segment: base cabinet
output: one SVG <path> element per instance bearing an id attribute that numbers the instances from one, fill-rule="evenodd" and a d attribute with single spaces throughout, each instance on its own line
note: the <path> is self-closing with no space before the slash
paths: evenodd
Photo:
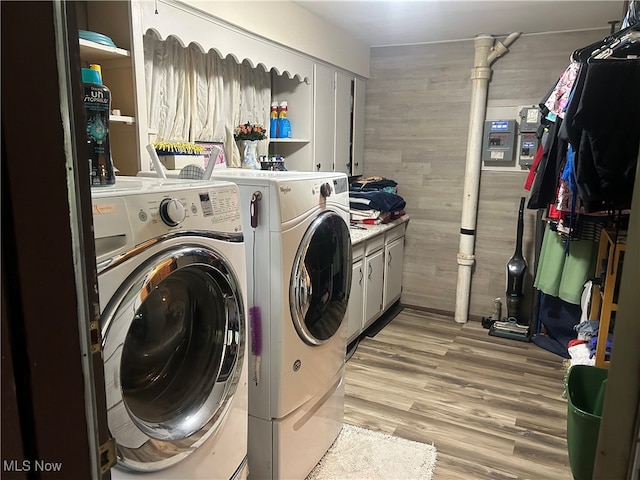
<path id="1" fill-rule="evenodd" d="M 404 247 L 404 226 L 402 226 L 402 236 L 395 238 L 391 238 L 385 245 L 385 267 L 384 276 L 383 299 L 383 309 L 386 310 L 388 308 L 400 298 L 402 290 L 402 275 Z"/>
<path id="2" fill-rule="evenodd" d="M 363 302 L 364 280 L 364 274 L 363 259 L 360 258 L 353 263 L 352 274 L 352 282 L 349 300 L 347 330 L 347 339 L 348 343 L 357 337 L 363 329 Z"/>
<path id="3" fill-rule="evenodd" d="M 356 339 L 389 308 L 400 299 L 402 288 L 402 274 L 404 255 L 404 245 L 406 222 L 370 236 L 354 245 L 351 295 L 349 301 L 347 338 L 348 344 Z"/>
<path id="4" fill-rule="evenodd" d="M 364 323 L 363 328 L 367 328 L 373 321 L 379 317 L 382 311 L 383 276 L 384 262 L 384 251 L 382 248 L 367 255 L 364 261 L 365 287 L 363 292 L 364 298 Z"/>

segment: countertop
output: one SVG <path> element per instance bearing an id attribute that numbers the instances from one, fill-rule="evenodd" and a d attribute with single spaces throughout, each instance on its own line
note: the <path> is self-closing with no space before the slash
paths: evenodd
<path id="1" fill-rule="evenodd" d="M 384 232 L 409 221 L 409 216 L 405 214 L 401 217 L 388 223 L 375 225 L 356 224 L 358 226 L 351 225 L 350 230 L 352 245 L 355 245 Z"/>

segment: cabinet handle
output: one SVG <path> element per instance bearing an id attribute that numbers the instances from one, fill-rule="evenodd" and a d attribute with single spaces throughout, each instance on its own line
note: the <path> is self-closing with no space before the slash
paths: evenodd
<path id="1" fill-rule="evenodd" d="M 357 168 L 359 166 L 359 162 L 355 162 L 355 167 Z"/>
<path id="2" fill-rule="evenodd" d="M 363 273 L 362 268 L 359 268 L 360 277 L 359 282 L 360 285 L 362 285 L 363 277 Z"/>
<path id="3" fill-rule="evenodd" d="M 321 163 L 318 163 L 316 166 L 318 171 L 319 171 L 321 167 Z"/>
<path id="4" fill-rule="evenodd" d="M 368 266 L 369 267 L 368 278 L 371 279 L 372 271 L 372 267 L 370 263 Z"/>
<path id="5" fill-rule="evenodd" d="M 392 260 L 392 256 L 390 252 L 388 254 L 389 258 L 388 261 L 388 265 L 390 265 Z"/>

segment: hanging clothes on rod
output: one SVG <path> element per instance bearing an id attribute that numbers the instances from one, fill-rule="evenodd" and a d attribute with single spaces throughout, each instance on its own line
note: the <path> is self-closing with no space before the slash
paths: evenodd
<path id="1" fill-rule="evenodd" d="M 571 63 L 559 78 L 557 83 L 540 103 L 544 126 L 548 134 L 537 157 L 539 161 L 532 177 L 527 179 L 530 190 L 528 209 L 548 209 L 547 220 L 549 224 L 543 240 L 534 286 L 543 293 L 557 297 L 568 303 L 577 303 L 580 287 L 593 272 L 597 243 L 593 240 L 602 225 L 611 220 L 610 211 L 629 211 L 640 144 L 640 57 L 637 25 L 574 52 Z"/>
<path id="2" fill-rule="evenodd" d="M 622 225 L 628 217 L 640 143 L 640 57 L 637 25 L 624 24 L 624 29 L 572 53 L 570 65 L 540 104 L 544 127 L 548 134 L 537 155 L 538 167 L 527 178 L 525 188 L 531 187 L 528 208 L 549 211 L 542 217 L 547 223 L 538 258 L 534 286 L 541 294 L 537 325 L 544 325 L 551 335 L 535 335 L 531 341 L 553 352 L 553 342 L 574 317 L 571 312 L 578 312 L 582 286 L 593 274 L 597 257 L 599 234 L 604 226 Z M 567 79 L 574 80 L 569 95 L 564 90 Z M 566 354 L 566 343 L 559 350 Z"/>
<path id="3" fill-rule="evenodd" d="M 640 97 L 638 93 L 640 82 L 640 25 L 636 24 L 593 44 L 573 52 L 572 59 L 580 61 L 571 63 L 547 98 L 540 102 L 542 112 L 549 123 L 549 138 L 543 146 L 543 156 L 532 183 L 528 209 L 546 208 L 550 204 L 555 204 L 561 175 L 565 168 L 569 146 L 574 153 L 573 172 L 577 193 L 584 213 L 629 209 L 640 141 Z M 568 79 L 571 90 L 567 96 Z"/>
<path id="4" fill-rule="evenodd" d="M 575 154 L 573 171 L 577 188 L 585 212 L 596 212 L 610 210 L 621 210 L 630 208 L 640 141 L 640 82 L 640 33 L 638 24 L 620 32 L 612 39 L 593 52 L 582 65 L 571 96 L 560 135 L 571 144 Z"/>
<path id="5" fill-rule="evenodd" d="M 576 155 L 574 166 L 575 181 L 586 212 L 626 209 L 630 209 L 640 142 L 640 59 L 626 61 L 606 60 L 594 62 L 588 65 L 583 91 L 570 126 L 581 131 L 579 143 L 575 145 Z"/>

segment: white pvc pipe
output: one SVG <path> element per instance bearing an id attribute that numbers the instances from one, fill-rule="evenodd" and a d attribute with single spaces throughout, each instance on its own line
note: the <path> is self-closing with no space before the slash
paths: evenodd
<path id="1" fill-rule="evenodd" d="M 521 33 L 517 32 L 509 35 L 504 42 L 496 42 L 494 47 L 494 38 L 489 35 L 479 35 L 474 40 L 475 55 L 474 66 L 471 73 L 472 87 L 471 107 L 466 159 L 461 221 L 459 253 L 457 254 L 458 272 L 455 313 L 454 320 L 459 323 L 466 323 L 468 319 L 472 269 L 475 262 L 474 250 L 475 244 L 475 231 L 477 220 L 477 211 L 481 166 L 482 137 L 486 110 L 488 87 L 491 76 L 491 63 L 508 51 L 507 46 L 517 39 Z"/>

